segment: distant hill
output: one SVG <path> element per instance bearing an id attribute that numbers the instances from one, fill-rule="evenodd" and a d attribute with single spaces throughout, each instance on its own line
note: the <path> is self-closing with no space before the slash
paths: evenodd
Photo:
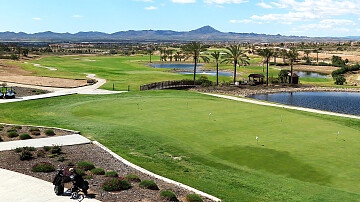
<path id="1" fill-rule="evenodd" d="M 173 41 L 183 42 L 186 41 L 227 41 L 248 42 L 252 43 L 256 42 L 260 43 L 275 42 L 288 42 L 311 41 L 328 41 L 335 40 L 333 41 L 353 40 L 360 39 L 360 37 L 331 38 L 329 37 L 325 38 L 319 37 L 315 38 L 303 36 L 293 36 L 273 35 L 250 33 L 246 33 L 222 32 L 217 30 L 210 26 L 205 26 L 194 30 L 181 32 L 169 30 L 137 30 L 121 31 L 110 34 L 101 32 L 79 32 L 74 34 L 68 33 L 55 33 L 50 31 L 37 33 L 33 34 L 29 34 L 22 32 L 17 33 L 13 32 L 0 32 L 0 41 L 5 41 L 9 42 L 16 41 L 57 42 L 119 42 L 133 41 L 148 42 Z"/>

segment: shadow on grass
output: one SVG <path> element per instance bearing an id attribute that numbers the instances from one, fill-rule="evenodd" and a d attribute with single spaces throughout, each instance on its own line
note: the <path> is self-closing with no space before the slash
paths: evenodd
<path id="1" fill-rule="evenodd" d="M 287 177 L 297 179 L 302 181 L 315 183 L 323 185 L 330 183 L 330 176 L 324 171 L 311 166 L 300 161 L 290 156 L 289 152 L 273 150 L 261 147 L 246 147 L 234 146 L 232 147 L 224 147 L 214 150 L 211 154 L 217 157 L 232 163 L 242 166 L 246 166 L 252 169 L 261 170 L 280 175 L 283 175 Z"/>

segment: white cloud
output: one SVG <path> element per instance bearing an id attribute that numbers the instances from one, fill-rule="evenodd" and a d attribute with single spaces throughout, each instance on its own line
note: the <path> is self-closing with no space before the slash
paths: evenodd
<path id="1" fill-rule="evenodd" d="M 196 3 L 196 0 L 172 0 L 173 3 L 187 4 L 188 3 Z"/>
<path id="2" fill-rule="evenodd" d="M 272 6 L 263 2 L 259 3 L 256 4 L 261 7 L 266 9 L 273 8 Z"/>
<path id="3" fill-rule="evenodd" d="M 234 23 L 239 24 L 262 24 L 262 22 L 259 22 L 247 19 L 239 20 L 238 20 L 233 19 L 228 21 L 231 23 L 233 23 L 236 24 Z"/>
<path id="4" fill-rule="evenodd" d="M 71 17 L 75 18 L 83 18 L 83 16 L 76 14 Z"/>
<path id="5" fill-rule="evenodd" d="M 37 21 L 42 20 L 42 19 L 38 17 L 36 17 L 32 18 L 32 19 Z"/>
<path id="6" fill-rule="evenodd" d="M 150 7 L 145 7 L 145 10 L 157 10 L 158 8 L 154 6 L 148 6 Z"/>
<path id="7" fill-rule="evenodd" d="M 211 4 L 238 4 L 248 2 L 248 0 L 204 0 L 204 3 Z"/>

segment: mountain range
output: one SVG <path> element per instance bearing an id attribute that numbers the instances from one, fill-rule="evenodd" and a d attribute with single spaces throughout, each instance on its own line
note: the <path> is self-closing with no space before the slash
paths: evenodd
<path id="1" fill-rule="evenodd" d="M 257 42 L 261 43 L 274 42 L 288 42 L 311 41 L 335 41 L 356 40 L 360 40 L 360 37 L 317 37 L 295 36 L 274 35 L 249 33 L 221 32 L 210 26 L 205 26 L 198 29 L 187 31 L 157 30 L 135 30 L 121 31 L 110 34 L 102 32 L 96 32 L 92 31 L 88 32 L 79 32 L 74 34 L 68 33 L 57 33 L 49 31 L 30 34 L 22 32 L 17 33 L 13 32 L 0 32 L 0 41 L 5 42 L 128 42 L 132 41 L 143 42 L 173 42 L 196 41 L 203 41 L 222 42 L 227 41 L 248 42 L 252 43 Z"/>

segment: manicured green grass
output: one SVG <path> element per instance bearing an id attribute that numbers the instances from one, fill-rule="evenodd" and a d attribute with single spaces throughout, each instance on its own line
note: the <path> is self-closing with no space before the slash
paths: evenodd
<path id="1" fill-rule="evenodd" d="M 93 138 L 127 159 L 154 172 L 190 185 L 228 201 L 360 201 L 360 188 L 358 171 L 360 154 L 358 150 L 360 130 L 359 122 L 348 119 L 323 116 L 277 108 L 261 106 L 222 99 L 185 91 L 148 91 L 146 92 L 133 92 L 116 95 L 76 95 L 47 99 L 4 104 L 0 118 L 2 122 L 63 127 L 81 131 L 84 136 Z M 254 138 L 259 136 L 259 142 Z"/>

